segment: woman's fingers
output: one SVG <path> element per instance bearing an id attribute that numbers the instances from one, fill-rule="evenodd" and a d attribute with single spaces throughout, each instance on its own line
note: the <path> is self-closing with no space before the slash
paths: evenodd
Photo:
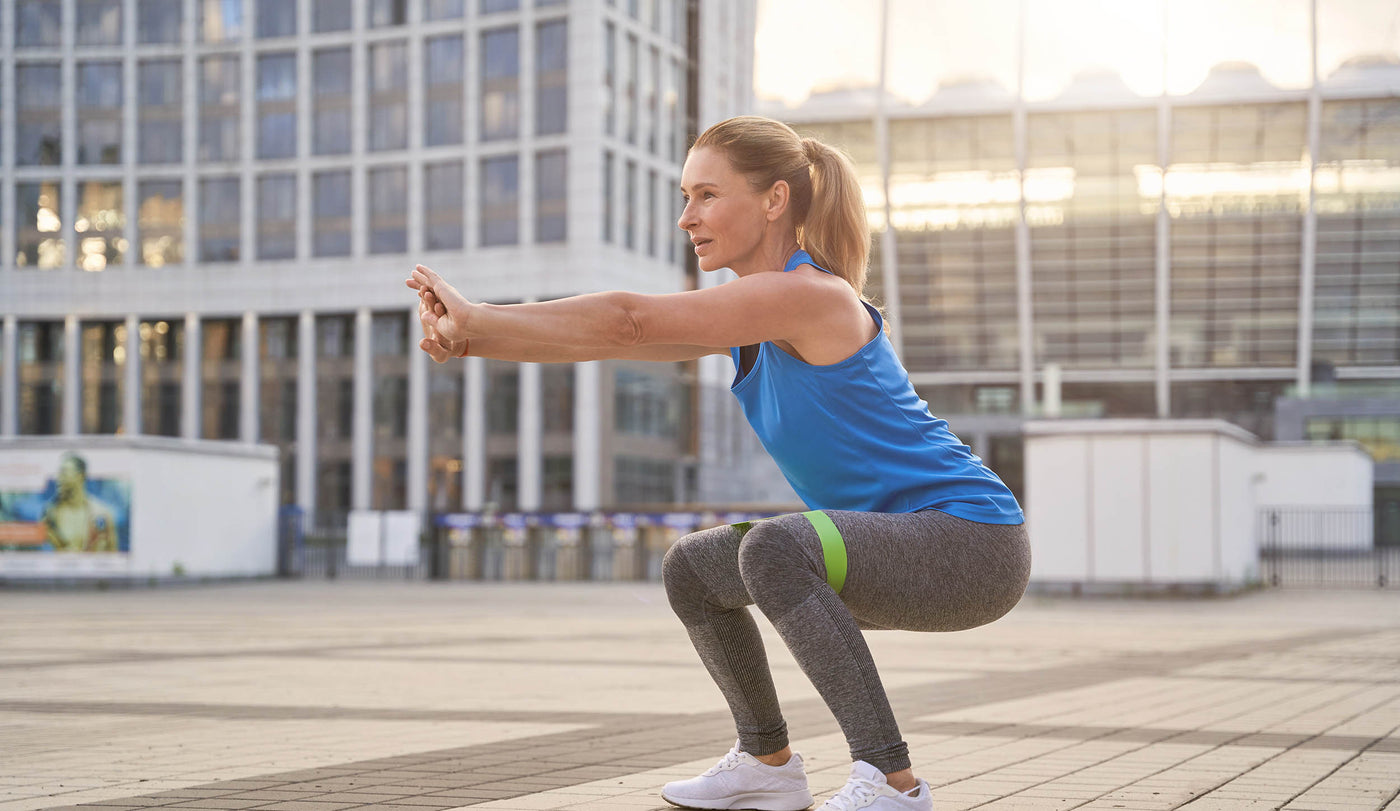
<path id="1" fill-rule="evenodd" d="M 426 352 L 436 363 L 444 363 L 453 356 L 451 352 L 436 341 L 428 338 L 423 338 L 419 343 L 420 348 Z"/>

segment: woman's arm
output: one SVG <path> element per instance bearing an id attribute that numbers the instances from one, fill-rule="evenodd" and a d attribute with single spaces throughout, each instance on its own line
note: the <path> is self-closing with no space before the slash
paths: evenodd
<path id="1" fill-rule="evenodd" d="M 624 292 L 595 293 L 536 303 L 497 305 L 471 303 L 433 271 L 419 265 L 407 286 L 433 296 L 437 303 L 423 314 L 423 322 L 451 341 L 487 336 L 565 346 L 601 348 L 610 353 L 633 347 L 661 345 L 725 348 L 776 340 L 819 345 L 831 334 L 832 318 L 848 314 L 855 299 L 848 285 L 836 278 L 796 273 L 757 273 L 711 288 L 674 294 L 648 295 Z"/>

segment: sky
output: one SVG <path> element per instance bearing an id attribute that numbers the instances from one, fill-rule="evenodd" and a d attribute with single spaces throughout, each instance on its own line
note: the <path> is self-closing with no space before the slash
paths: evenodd
<path id="1" fill-rule="evenodd" d="M 1248 61 L 1258 66 L 1266 79 L 1283 88 L 1306 87 L 1310 82 L 1309 0 L 1170 0 L 1164 20 L 1162 0 L 890 0 L 888 86 L 893 93 L 918 104 L 929 97 L 941 83 L 974 76 L 994 78 L 1014 93 L 1017 82 L 1016 48 L 1019 8 L 1027 8 L 1025 97 L 1034 101 L 1056 97 L 1079 71 L 1095 68 L 1115 70 L 1135 93 L 1150 95 L 1188 93 L 1201 83 L 1213 65 L 1227 61 Z M 815 89 L 874 83 L 878 79 L 879 0 L 758 0 L 755 82 L 757 96 L 796 104 Z M 1361 53 L 1400 53 L 1400 3 L 1395 0 L 1318 0 L 1318 71 L 1324 79 L 1348 58 Z"/>

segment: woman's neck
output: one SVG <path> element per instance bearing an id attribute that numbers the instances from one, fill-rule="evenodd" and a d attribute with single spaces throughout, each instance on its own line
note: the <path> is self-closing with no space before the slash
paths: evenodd
<path id="1" fill-rule="evenodd" d="M 783 270 L 787 262 L 800 248 L 794 232 L 781 237 L 765 240 L 741 263 L 736 263 L 731 268 L 738 276 L 745 276 L 758 272 Z"/>

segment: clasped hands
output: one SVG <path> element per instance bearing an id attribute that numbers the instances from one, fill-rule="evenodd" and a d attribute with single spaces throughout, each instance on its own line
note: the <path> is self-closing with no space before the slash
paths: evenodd
<path id="1" fill-rule="evenodd" d="M 480 306 L 470 302 L 432 270 L 422 265 L 417 265 L 405 282 L 408 287 L 417 291 L 419 296 L 418 315 L 424 336 L 418 344 L 435 362 L 442 363 L 453 357 L 464 357 L 468 354 L 470 333 L 468 323 L 472 310 Z"/>

